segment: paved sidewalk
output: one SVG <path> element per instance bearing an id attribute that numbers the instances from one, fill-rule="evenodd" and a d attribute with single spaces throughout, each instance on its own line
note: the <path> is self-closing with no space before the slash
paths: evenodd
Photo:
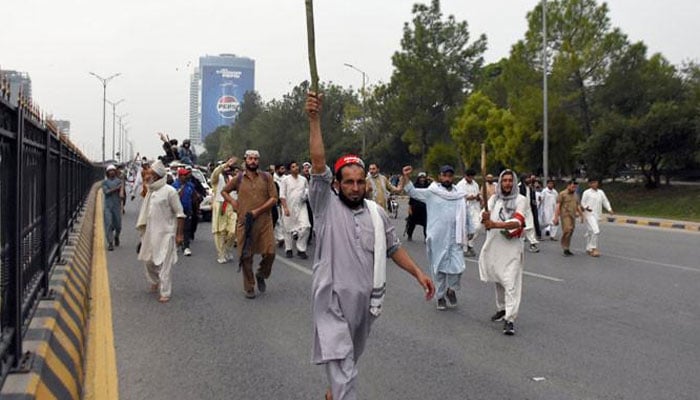
<path id="1" fill-rule="evenodd" d="M 613 216 L 606 215 L 605 220 L 610 223 L 621 224 L 628 224 L 653 227 L 666 228 L 685 230 L 693 232 L 700 232 L 700 223 L 696 222 L 682 221 L 673 220 L 658 218 L 653 218 L 619 215 Z"/>

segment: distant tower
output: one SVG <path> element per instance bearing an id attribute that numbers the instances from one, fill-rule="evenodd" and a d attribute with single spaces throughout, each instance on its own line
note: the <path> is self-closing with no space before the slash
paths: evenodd
<path id="1" fill-rule="evenodd" d="M 190 87 L 189 120 L 189 138 L 193 144 L 200 144 L 202 141 L 200 123 L 201 119 L 200 108 L 200 89 L 201 75 L 197 66 L 190 76 Z"/>
<path id="2" fill-rule="evenodd" d="M 231 125 L 237 118 L 246 92 L 254 90 L 255 60 L 245 57 L 238 57 L 232 54 L 221 54 L 217 56 L 204 56 L 199 58 L 199 67 L 192 76 L 190 87 L 190 135 L 192 139 L 194 115 L 197 114 L 198 132 L 194 133 L 198 138 L 198 142 L 203 142 L 207 136 L 221 126 Z M 193 108 L 193 91 L 196 86 L 197 106 Z M 197 81 L 197 86 L 192 82 Z"/>
<path id="3" fill-rule="evenodd" d="M 11 93 L 10 100 L 11 104 L 17 104 L 19 94 L 21 93 L 26 98 L 31 98 L 32 94 L 31 83 L 31 79 L 27 73 L 10 70 L 0 70 L 0 74 L 9 80 Z"/>

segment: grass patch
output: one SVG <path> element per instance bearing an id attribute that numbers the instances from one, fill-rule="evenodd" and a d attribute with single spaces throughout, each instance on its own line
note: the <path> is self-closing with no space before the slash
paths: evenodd
<path id="1" fill-rule="evenodd" d="M 669 186 L 663 185 L 656 189 L 646 189 L 642 183 L 627 183 L 618 182 L 614 183 L 606 183 L 601 186 L 610 201 L 614 211 L 619 214 L 635 216 L 663 218 L 676 220 L 700 222 L 700 185 L 673 185 Z M 587 189 L 587 183 L 580 183 L 581 189 Z"/>

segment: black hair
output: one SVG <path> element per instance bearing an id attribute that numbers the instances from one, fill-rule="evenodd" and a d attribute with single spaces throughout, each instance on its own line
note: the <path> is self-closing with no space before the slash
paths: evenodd
<path id="1" fill-rule="evenodd" d="M 286 167 L 289 171 L 291 169 L 291 165 L 294 164 L 300 165 L 299 164 L 297 161 L 293 160 L 291 161 L 289 161 Z"/>

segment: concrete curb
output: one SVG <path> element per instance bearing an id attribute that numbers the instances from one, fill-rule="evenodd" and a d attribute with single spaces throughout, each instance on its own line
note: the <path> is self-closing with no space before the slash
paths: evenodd
<path id="1" fill-rule="evenodd" d="M 103 201 L 102 190 L 99 189 L 96 202 L 94 224 L 95 228 L 99 233 L 94 235 L 93 240 L 91 292 L 89 321 L 89 328 L 87 338 L 87 351 L 83 400 L 89 400 L 99 399 L 104 400 L 118 399 L 118 377 L 116 363 L 116 350 L 114 344 L 114 338 L 111 307 L 111 298 L 105 246 Z"/>
<path id="2" fill-rule="evenodd" d="M 700 223 L 694 222 L 669 220 L 657 218 L 651 218 L 617 215 L 614 216 L 608 216 L 604 219 L 609 223 L 627 225 L 647 226 L 651 227 L 684 230 L 692 232 L 700 232 Z"/>
<path id="3" fill-rule="evenodd" d="M 95 184 L 86 199 L 81 214 L 69 235 L 60 263 L 54 267 L 50 280 L 50 298 L 40 301 L 23 341 L 23 347 L 30 360 L 27 372 L 14 372 L 8 375 L 0 393 L 1 399 L 82 399 L 85 372 L 85 361 L 90 295 L 90 286 L 95 236 L 100 236 L 102 229 L 95 224 L 96 200 L 99 184 Z"/>

